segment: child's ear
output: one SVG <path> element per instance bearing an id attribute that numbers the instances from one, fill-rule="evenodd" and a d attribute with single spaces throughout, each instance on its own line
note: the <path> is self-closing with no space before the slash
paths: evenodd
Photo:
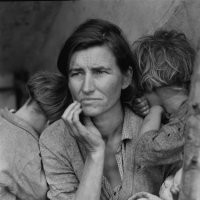
<path id="1" fill-rule="evenodd" d="M 131 66 L 130 65 L 128 71 L 124 74 L 123 75 L 123 80 L 121 81 L 123 81 L 122 85 L 122 89 L 126 89 L 130 84 L 131 86 L 132 81 L 133 71 Z"/>

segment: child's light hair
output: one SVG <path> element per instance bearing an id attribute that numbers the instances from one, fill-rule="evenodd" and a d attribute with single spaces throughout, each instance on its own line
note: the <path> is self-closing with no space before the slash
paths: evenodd
<path id="1" fill-rule="evenodd" d="M 133 52 L 135 57 L 137 61 L 137 69 L 138 75 L 139 85 L 143 90 L 150 91 L 158 87 L 167 86 L 179 86 L 184 87 L 188 89 L 192 72 L 193 65 L 195 56 L 195 51 L 192 47 L 183 33 L 179 33 L 173 29 L 172 31 L 158 30 L 152 35 L 142 37 L 133 43 Z"/>

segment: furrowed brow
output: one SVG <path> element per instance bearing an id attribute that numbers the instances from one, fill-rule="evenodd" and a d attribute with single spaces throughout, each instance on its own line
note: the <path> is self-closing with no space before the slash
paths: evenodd
<path id="1" fill-rule="evenodd" d="M 99 67 L 94 67 L 93 70 L 100 70 L 111 71 L 111 68 L 110 67 L 102 66 L 97 66 Z"/>

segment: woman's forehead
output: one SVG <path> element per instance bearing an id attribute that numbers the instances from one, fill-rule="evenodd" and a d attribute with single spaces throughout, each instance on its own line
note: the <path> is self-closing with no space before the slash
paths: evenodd
<path id="1" fill-rule="evenodd" d="M 70 68 L 79 67 L 83 67 L 87 66 L 94 67 L 101 67 L 99 66 L 107 67 L 112 65 L 116 65 L 116 61 L 114 56 L 110 49 L 108 47 L 104 46 L 97 46 L 93 47 L 75 52 L 72 56 L 70 62 Z"/>

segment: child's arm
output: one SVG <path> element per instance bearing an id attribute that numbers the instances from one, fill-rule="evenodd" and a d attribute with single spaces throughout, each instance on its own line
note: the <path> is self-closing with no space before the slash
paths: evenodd
<path id="1" fill-rule="evenodd" d="M 185 141 L 183 134 L 185 127 L 187 116 L 187 105 L 180 108 L 180 112 L 178 111 L 175 115 L 171 115 L 168 123 L 164 125 L 160 126 L 161 116 L 162 112 L 158 115 L 155 114 L 156 109 L 152 111 L 144 121 L 143 125 L 141 128 L 141 133 L 138 137 L 137 148 L 137 155 L 141 162 L 142 162 L 154 165 L 160 165 L 171 164 L 179 162 L 182 158 L 183 148 Z M 151 99 L 148 93 L 148 99 L 149 103 L 152 107 L 160 105 L 159 99 L 157 97 L 155 93 L 151 93 Z"/>
<path id="2" fill-rule="evenodd" d="M 156 129 L 154 123 L 154 129 L 153 131 L 153 126 L 148 123 L 144 123 L 142 127 L 141 133 L 138 140 L 137 147 L 137 155 L 140 159 L 142 163 L 143 162 L 154 165 L 172 164 L 182 160 L 183 153 L 183 149 L 185 142 L 184 133 L 183 135 L 185 128 L 185 123 L 186 123 L 185 119 L 181 120 L 180 120 L 176 118 L 172 118 L 169 123 L 161 126 L 160 129 Z"/>
<path id="3" fill-rule="evenodd" d="M 157 105 L 150 107 L 150 109 L 149 114 L 145 117 L 142 125 L 140 134 L 143 134 L 149 131 L 156 130 L 154 131 L 158 131 L 160 129 L 162 113 L 163 113 L 163 108 L 161 106 Z"/>

